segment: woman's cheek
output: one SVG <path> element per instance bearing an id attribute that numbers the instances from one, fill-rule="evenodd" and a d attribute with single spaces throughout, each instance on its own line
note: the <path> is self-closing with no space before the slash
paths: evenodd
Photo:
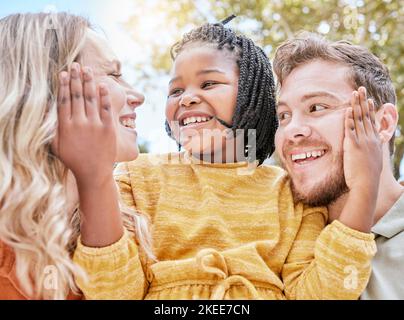
<path id="1" fill-rule="evenodd" d="M 113 87 L 111 88 L 110 89 L 110 96 L 113 112 L 119 115 L 119 114 L 126 103 L 126 96 L 125 91 L 119 88 Z"/>

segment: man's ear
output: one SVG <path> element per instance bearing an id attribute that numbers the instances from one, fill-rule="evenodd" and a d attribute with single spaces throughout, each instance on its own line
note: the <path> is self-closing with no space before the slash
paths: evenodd
<path id="1" fill-rule="evenodd" d="M 383 143 L 389 142 L 391 138 L 395 135 L 396 128 L 398 123 L 398 113 L 397 109 L 395 105 L 390 103 L 383 104 L 376 114 L 377 128 L 379 132 L 380 137 Z"/>

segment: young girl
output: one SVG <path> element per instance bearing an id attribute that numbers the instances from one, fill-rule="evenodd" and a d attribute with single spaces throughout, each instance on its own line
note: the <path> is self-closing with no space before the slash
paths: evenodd
<path id="1" fill-rule="evenodd" d="M 70 290 L 78 291 L 73 277 L 85 273 L 71 260 L 80 230 L 80 217 L 78 213 L 78 185 L 82 202 L 85 206 L 86 196 L 80 170 L 84 170 L 86 175 L 91 175 L 92 170 L 100 171 L 86 154 L 90 152 L 104 164 L 110 160 L 108 168 L 112 179 L 113 161 L 131 161 L 137 157 L 136 133 L 121 123 L 129 118 L 133 120 L 133 109 L 143 103 L 143 96 L 135 91 L 120 78 L 119 64 L 106 42 L 90 29 L 89 23 L 83 18 L 64 13 L 42 14 L 19 14 L 8 16 L 0 20 L 0 193 L 0 299 L 65 299 Z M 109 214 L 104 220 L 101 211 L 94 222 L 88 214 L 89 223 L 95 226 L 97 221 L 111 225 L 103 234 L 105 241 L 116 242 L 122 235 L 122 218 L 128 227 L 137 217 L 124 215 L 115 222 Z M 84 80 L 91 79 L 105 86 L 98 93 L 93 82 L 86 82 L 85 90 L 87 100 L 86 114 L 77 109 L 75 104 L 83 98 L 76 89 L 78 75 L 77 62 L 91 66 L 94 73 L 84 71 Z M 99 145 L 108 149 L 101 151 L 98 145 L 91 145 L 91 150 L 80 141 L 71 141 L 67 144 L 59 144 L 58 137 L 67 142 L 64 132 L 72 130 L 80 133 L 80 126 L 74 126 L 78 121 L 86 127 L 86 137 L 91 141 L 102 139 L 107 143 Z M 73 106 L 63 104 L 67 99 L 60 100 L 62 106 L 58 109 L 56 98 L 59 91 L 63 94 L 64 78 L 60 91 L 58 77 L 61 70 L 71 70 Z M 103 192 L 108 191 L 109 184 L 98 182 L 105 177 L 98 175 L 92 177 L 93 184 Z M 68 155 L 72 153 L 83 156 L 79 169 L 70 163 Z M 57 109 L 61 116 L 67 116 L 76 122 L 65 121 L 58 127 Z M 97 99 L 110 108 L 102 110 L 100 117 L 95 103 Z M 71 171 L 56 157 L 55 153 L 70 167 L 79 179 L 75 179 Z M 87 221 L 81 221 L 81 232 L 85 235 Z M 82 295 L 70 295 L 69 298 L 80 298 Z M 110 244 L 97 242 L 96 246 Z M 102 52 L 96 49 L 102 45 Z M 116 186 L 112 183 L 112 191 Z"/>
<path id="2" fill-rule="evenodd" d="M 142 155 L 135 161 L 120 164 L 114 173 L 126 211 L 136 211 L 150 220 L 152 244 L 152 252 L 147 250 L 126 230 L 120 240 L 106 247 L 88 245 L 95 239 L 83 233 L 73 259 L 86 270 L 89 276 L 89 282 L 77 279 L 87 299 L 357 299 L 367 283 L 370 272 L 370 261 L 375 251 L 373 235 L 349 228 L 350 220 L 345 219 L 345 225 L 337 221 L 326 227 L 327 215 L 323 208 L 306 208 L 300 203 L 294 203 L 288 177 L 280 168 L 259 165 L 273 152 L 274 135 L 277 125 L 275 114 L 275 92 L 270 63 L 264 52 L 249 39 L 219 24 L 207 24 L 188 33 L 174 48 L 174 62 L 166 109 L 168 130 L 185 149 L 185 153 L 153 156 Z M 250 162 L 238 160 L 248 146 L 254 148 L 252 143 L 237 139 L 237 129 L 255 129 L 257 167 L 245 174 Z M 365 134 L 357 130 L 346 130 L 347 149 L 353 157 L 359 152 L 366 152 L 367 148 L 351 148 L 356 134 Z M 369 112 L 369 106 L 355 101 L 352 105 L 355 114 Z M 344 209 L 344 217 L 362 213 L 367 208 L 356 208 L 351 213 L 352 201 Z M 377 173 L 380 168 L 376 167 L 364 190 L 376 186 Z M 96 225 L 88 225 L 100 242 L 105 242 Z M 94 197 L 106 203 L 107 193 L 95 192 Z M 349 108 L 346 119 L 350 129 L 354 119 Z M 88 206 L 82 212 L 84 220 L 92 206 Z M 148 236 L 137 229 L 137 239 Z M 110 201 L 111 215 L 118 215 Z M 378 143 L 374 136 L 365 143 Z M 74 140 L 75 132 L 68 131 Z"/>

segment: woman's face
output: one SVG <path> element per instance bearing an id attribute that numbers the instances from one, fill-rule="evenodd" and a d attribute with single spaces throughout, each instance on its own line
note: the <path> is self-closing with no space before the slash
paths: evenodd
<path id="1" fill-rule="evenodd" d="M 139 152 L 137 142 L 137 135 L 135 122 L 136 116 L 135 109 L 144 103 L 144 96 L 140 93 L 136 91 L 127 83 L 123 80 L 121 72 L 121 64 L 105 40 L 95 32 L 89 29 L 87 33 L 87 40 L 80 57 L 80 62 L 83 67 L 89 67 L 93 70 L 95 85 L 102 83 L 107 86 L 109 93 L 111 102 L 117 137 L 117 157 L 116 162 L 128 161 L 136 159 Z"/>
<path id="2" fill-rule="evenodd" d="M 166 108 L 166 116 L 176 140 L 194 154 L 213 156 L 226 154 L 226 139 L 223 134 L 226 127 L 217 120 L 218 118 L 231 125 L 235 109 L 238 91 L 239 68 L 232 54 L 227 51 L 204 45 L 197 45 L 184 48 L 175 60 L 172 72 Z"/>

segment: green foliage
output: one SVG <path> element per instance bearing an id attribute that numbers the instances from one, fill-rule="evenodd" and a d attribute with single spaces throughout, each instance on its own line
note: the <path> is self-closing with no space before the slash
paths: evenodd
<path id="1" fill-rule="evenodd" d="M 180 38 L 183 33 L 193 27 L 206 22 L 219 21 L 232 14 L 236 14 L 239 18 L 232 21 L 230 25 L 251 37 L 264 48 L 267 54 L 271 57 L 279 44 L 297 32 L 302 30 L 318 32 L 324 34 L 329 40 L 337 40 L 344 39 L 367 47 L 383 61 L 389 68 L 396 89 L 398 100 L 397 105 L 400 115 L 394 162 L 395 173 L 398 177 L 399 164 L 404 152 L 404 138 L 400 132 L 404 125 L 404 0 L 308 0 L 258 0 L 254 1 L 210 0 L 188 1 L 183 0 L 171 1 L 152 1 L 152 5 L 146 0 L 141 1 L 137 0 L 137 4 L 140 8 L 148 2 L 148 8 L 163 13 L 164 19 L 161 26 L 171 38 L 173 43 Z M 161 47 L 162 40 L 157 36 L 156 41 L 151 43 L 153 56 L 152 63 L 154 68 L 167 71 L 171 64 L 168 47 Z M 130 20 L 126 26 L 136 33 L 136 25 L 145 13 L 141 8 L 139 13 Z"/>
<path id="2" fill-rule="evenodd" d="M 142 153 L 149 153 L 149 146 L 148 142 L 139 142 L 138 144 L 139 148 L 139 152 Z"/>

